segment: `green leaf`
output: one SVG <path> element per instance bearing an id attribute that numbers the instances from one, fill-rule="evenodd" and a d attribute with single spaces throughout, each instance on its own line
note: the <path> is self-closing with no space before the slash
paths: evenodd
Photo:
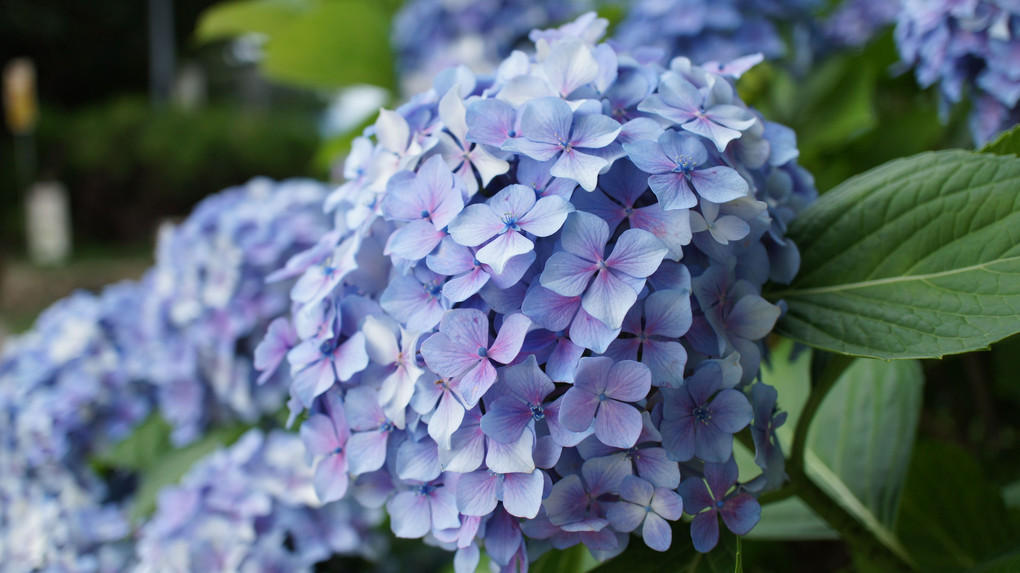
<path id="1" fill-rule="evenodd" d="M 799 497 L 789 497 L 779 501 L 762 505 L 761 521 L 747 535 L 748 540 L 831 540 L 839 538 L 839 534 L 834 530 L 821 518 L 816 515 Z"/>
<path id="2" fill-rule="evenodd" d="M 976 566 L 968 570 L 967 573 L 1015 573 L 1020 570 L 1020 546 L 1005 554 L 985 560 Z"/>
<path id="3" fill-rule="evenodd" d="M 979 152 L 1000 155 L 1020 155 L 1020 125 L 1012 127 L 1012 129 L 1003 133 L 997 138 L 983 147 Z"/>
<path id="4" fill-rule="evenodd" d="M 920 569 L 927 572 L 954 571 L 978 567 L 982 560 L 993 556 L 1003 549 L 1015 544 L 1016 537 L 1000 492 L 988 482 L 971 456 L 957 447 L 939 443 L 920 443 L 915 451 L 904 493 L 896 532 L 914 557 Z M 1003 569 L 992 568 L 987 571 L 998 571 Z"/>
<path id="5" fill-rule="evenodd" d="M 812 422 L 805 453 L 805 469 L 809 478 L 874 534 L 877 539 L 894 552 L 906 555 L 894 532 L 895 522 L 922 405 L 923 374 L 917 361 L 897 361 L 857 360 L 851 365 L 826 397 Z"/>
<path id="6" fill-rule="evenodd" d="M 734 573 L 736 565 L 736 536 L 730 533 L 724 526 L 720 526 L 720 541 L 716 548 L 706 554 L 699 553 L 694 549 L 689 536 L 689 526 L 682 522 L 672 524 L 673 538 L 671 547 L 666 552 L 658 552 L 647 547 L 642 540 L 635 536 L 631 536 L 629 545 L 623 553 L 591 570 L 594 573 L 633 573 L 639 568 L 641 573 Z"/>
<path id="7" fill-rule="evenodd" d="M 597 563 L 585 546 L 579 544 L 564 550 L 550 550 L 529 566 L 530 573 L 583 573 L 593 568 Z"/>
<path id="8" fill-rule="evenodd" d="M 1020 330 L 1020 192 L 1020 159 L 954 150 L 922 154 L 891 162 L 850 179 L 823 196 L 794 220 L 788 235 L 802 248 L 801 272 L 790 287 L 767 293 L 770 300 L 784 299 L 790 309 L 776 327 L 779 333 L 806 344 L 844 354 L 890 359 L 935 357 L 980 349 Z"/>
<path id="9" fill-rule="evenodd" d="M 95 456 L 93 463 L 102 466 L 109 466 L 132 470 L 141 471 L 154 466 L 159 460 L 163 453 L 171 448 L 169 437 L 171 429 L 168 423 L 158 414 L 152 414 L 132 431 L 130 436 L 115 445 L 108 451 Z"/>
<path id="10" fill-rule="evenodd" d="M 320 3 L 293 18 L 288 24 L 273 32 L 265 49 L 264 74 L 275 80 L 311 87 L 332 88 L 357 84 L 370 84 L 394 90 L 395 82 L 394 66 L 389 41 L 389 20 L 383 7 L 373 2 L 353 0 L 335 0 Z"/>
<path id="11" fill-rule="evenodd" d="M 200 16 L 195 33 L 196 39 L 200 42 L 219 40 L 250 33 L 257 33 L 271 36 L 285 26 L 298 15 L 310 9 L 317 2 L 313 0 L 238 0 L 218 3 L 205 10 Z"/>
<path id="12" fill-rule="evenodd" d="M 201 440 L 181 449 L 159 452 L 159 461 L 142 473 L 139 486 L 132 509 L 132 519 L 137 520 L 149 515 L 156 509 L 157 497 L 163 487 L 177 483 L 180 479 L 196 462 L 222 447 L 228 446 L 239 438 L 247 428 L 243 426 L 219 428 L 210 432 Z"/>

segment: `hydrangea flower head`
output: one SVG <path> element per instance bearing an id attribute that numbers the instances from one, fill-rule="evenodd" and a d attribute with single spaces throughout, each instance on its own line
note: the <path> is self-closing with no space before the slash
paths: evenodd
<path id="1" fill-rule="evenodd" d="M 706 70 L 681 57 L 663 66 L 614 44 L 598 43 L 606 24 L 591 13 L 557 29 L 534 31 L 535 52 L 515 51 L 487 77 L 459 67 L 439 74 L 431 87 L 392 112 L 384 110 L 351 156 L 351 177 L 328 199 L 338 221 L 320 242 L 285 265 L 301 281 L 325 284 L 313 260 L 348 244 L 344 256 L 356 264 L 311 298 L 292 296 L 293 340 L 279 324 L 270 338 L 271 356 L 364 336 L 366 353 L 318 371 L 313 393 L 300 380 L 310 361 L 289 360 L 293 413 L 311 410 L 302 430 L 315 471 L 328 473 L 316 481 L 321 494 L 331 499 L 343 491 L 372 507 L 387 506 L 396 536 L 425 538 L 455 552 L 458 572 L 474 567 L 482 548 L 499 567 L 519 566 L 537 541 L 559 549 L 583 542 L 601 559 L 623 551 L 629 532 L 640 529 L 650 547 L 664 551 L 673 541 L 668 525 L 689 505 L 678 485 L 696 480 L 680 470 L 727 462 L 734 435 L 754 421 L 763 472 L 781 476 L 766 397 L 755 390 L 763 342 L 782 310 L 759 296 L 765 280 L 792 280 L 798 247 L 784 235 L 787 223 L 815 196 L 810 176 L 797 165 L 793 132 L 766 121 L 741 102 L 724 70 L 745 69 L 753 59 Z M 773 478 L 755 481 L 755 492 L 779 485 Z"/>

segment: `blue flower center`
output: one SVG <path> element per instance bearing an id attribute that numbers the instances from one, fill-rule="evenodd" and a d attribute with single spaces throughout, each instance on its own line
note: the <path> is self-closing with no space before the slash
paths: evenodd
<path id="1" fill-rule="evenodd" d="M 504 232 L 508 230 L 520 231 L 520 228 L 517 224 L 517 216 L 512 213 L 504 213 L 501 219 L 505 226 Z"/>
<path id="2" fill-rule="evenodd" d="M 339 455 L 343 453 L 343 448 L 338 446 L 338 447 L 335 448 L 332 453 L 336 455 Z"/>
<path id="3" fill-rule="evenodd" d="M 724 507 L 724 502 L 721 500 L 717 500 L 715 503 L 716 508 L 721 509 Z"/>
<path id="4" fill-rule="evenodd" d="M 330 338 L 322 343 L 320 346 L 320 352 L 325 356 L 331 355 L 336 348 L 336 339 Z"/>
<path id="5" fill-rule="evenodd" d="M 424 219 L 429 217 L 430 215 L 428 210 L 422 210 L 420 214 L 420 217 Z"/>
<path id="6" fill-rule="evenodd" d="M 697 406 L 693 411 L 693 415 L 696 420 L 704 425 L 708 425 L 711 418 L 711 411 L 707 407 L 703 406 Z"/>
<path id="7" fill-rule="evenodd" d="M 484 347 L 479 347 L 477 351 L 478 356 L 483 358 L 487 356 L 487 349 Z"/>
<path id="8" fill-rule="evenodd" d="M 532 417 L 535 421 L 539 421 L 544 418 L 544 410 L 541 404 L 531 404 L 530 407 Z"/>
<path id="9" fill-rule="evenodd" d="M 442 285 L 435 282 L 430 281 L 422 285 L 425 292 L 432 298 L 438 298 L 438 297 L 442 291 Z"/>
<path id="10" fill-rule="evenodd" d="M 605 392 L 601 392 L 598 396 L 599 401 L 601 402 L 606 400 L 607 398 Z"/>
<path id="11" fill-rule="evenodd" d="M 379 426 L 379 432 L 383 433 L 387 433 L 392 431 L 396 429 L 394 424 L 388 418 Z"/>
<path id="12" fill-rule="evenodd" d="M 418 495 L 425 496 L 431 495 L 429 494 L 436 489 L 436 486 L 424 483 L 413 488 L 412 491 Z"/>
<path id="13" fill-rule="evenodd" d="M 681 173 L 688 175 L 692 172 L 697 164 L 693 159 L 685 155 L 679 155 L 673 158 L 673 160 L 676 166 L 672 171 L 674 173 Z"/>

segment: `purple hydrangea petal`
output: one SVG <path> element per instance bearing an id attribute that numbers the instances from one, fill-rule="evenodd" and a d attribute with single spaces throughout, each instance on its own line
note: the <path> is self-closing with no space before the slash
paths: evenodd
<path id="1" fill-rule="evenodd" d="M 609 239 L 609 229 L 607 223 L 594 215 L 580 211 L 575 211 L 566 220 L 561 235 L 561 243 L 564 250 L 585 260 L 593 262 L 602 259 L 605 247 Z"/>
<path id="2" fill-rule="evenodd" d="M 624 361 L 613 364 L 609 371 L 608 378 L 609 383 L 605 391 L 607 397 L 626 402 L 635 402 L 645 398 L 651 388 L 651 375 L 648 368 L 641 363 L 630 361 Z"/>
<path id="3" fill-rule="evenodd" d="M 710 511 L 701 513 L 695 516 L 691 524 L 691 533 L 693 544 L 696 550 L 702 553 L 706 553 L 712 549 L 717 545 L 719 537 L 719 526 L 715 511 Z"/>
<path id="4" fill-rule="evenodd" d="M 496 508 L 498 492 L 500 488 L 501 476 L 494 474 L 488 470 L 483 470 L 462 474 L 458 482 L 456 495 L 458 511 L 464 515 L 475 516 L 487 516 Z"/>
<path id="5" fill-rule="evenodd" d="M 505 227 L 504 223 L 490 206 L 482 204 L 468 205 L 450 224 L 448 228 L 450 235 L 458 244 L 469 247 L 475 247 L 495 236 Z"/>
<path id="6" fill-rule="evenodd" d="M 544 479 L 542 470 L 536 470 L 530 473 L 512 473 L 503 475 L 503 496 L 502 501 L 507 512 L 515 516 L 527 519 L 532 519 L 536 517 L 541 507 Z"/>
<path id="7" fill-rule="evenodd" d="M 540 278 L 540 285 L 562 296 L 572 297 L 581 295 L 585 291 L 592 276 L 597 269 L 597 265 L 593 262 L 586 260 L 564 251 L 560 251 L 552 255 L 546 263 L 545 268 Z"/>
<path id="8" fill-rule="evenodd" d="M 642 538 L 647 546 L 657 551 L 665 551 L 669 549 L 672 541 L 672 533 L 668 522 L 654 512 L 649 512 L 646 518 L 642 530 Z"/>
<path id="9" fill-rule="evenodd" d="M 628 448 L 635 445 L 640 434 L 641 428 L 641 416 L 637 409 L 629 405 L 613 400 L 606 400 L 601 403 L 594 424 L 596 437 L 605 444 L 620 448 Z"/>
<path id="10" fill-rule="evenodd" d="M 745 535 L 760 521 L 761 509 L 759 502 L 750 495 L 745 493 L 741 493 L 725 501 L 723 507 L 719 512 L 728 528 L 737 535 Z"/>

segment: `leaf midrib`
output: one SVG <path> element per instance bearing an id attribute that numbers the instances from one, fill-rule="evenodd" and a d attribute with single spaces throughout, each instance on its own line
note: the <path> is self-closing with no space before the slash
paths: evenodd
<path id="1" fill-rule="evenodd" d="M 825 294 L 892 284 L 929 280 L 979 270 L 985 270 L 1002 274 L 1010 274 L 985 268 L 990 266 L 1013 262 L 1020 262 L 1020 255 L 1006 258 L 998 259 L 965 267 L 934 273 L 929 273 L 917 275 L 907 275 L 820 287 L 816 287 L 800 289 L 794 288 L 776 292 L 768 293 L 771 298 L 776 299 L 786 296 L 802 295 Z M 974 296 L 982 296 L 976 292 Z"/>

